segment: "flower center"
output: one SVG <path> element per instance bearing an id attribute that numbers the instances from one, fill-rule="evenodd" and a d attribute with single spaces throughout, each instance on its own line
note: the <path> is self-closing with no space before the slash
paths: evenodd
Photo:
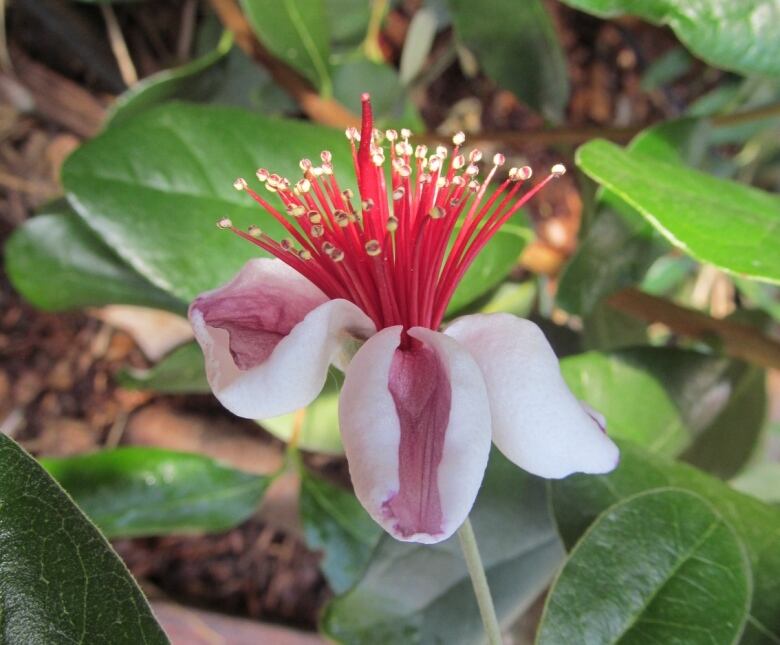
<path id="1" fill-rule="evenodd" d="M 229 229 L 291 266 L 321 289 L 329 298 L 344 298 L 358 305 L 374 322 L 378 329 L 396 325 L 438 328 L 459 282 L 485 245 L 510 218 L 550 180 L 566 172 L 560 163 L 552 168 L 551 174 L 521 195 L 520 189 L 533 174 L 529 167 L 513 168 L 489 197 L 486 191 L 506 157 L 496 154 L 484 180 L 478 179 L 482 153 L 475 149 L 466 156 L 460 151 L 466 137 L 461 133 L 454 135 L 452 152 L 440 145 L 430 156 L 425 145 L 411 146 L 409 130 L 379 132 L 374 127 L 369 95 L 362 97 L 362 127 L 347 129 L 361 201 L 356 207 L 353 192 L 341 189 L 334 173 L 331 153 L 323 150 L 319 167 L 306 158 L 299 163 L 304 176 L 293 185 L 289 180 L 260 168 L 256 174 L 267 190 L 280 196 L 284 209 L 276 208 L 248 186 L 246 179 L 235 179 L 234 188 L 245 191 L 284 227 L 290 236 L 276 241 L 253 225 L 246 232 L 235 228 L 227 217 L 218 221 L 218 227 Z M 386 182 L 384 141 L 389 142 L 390 190 Z"/>

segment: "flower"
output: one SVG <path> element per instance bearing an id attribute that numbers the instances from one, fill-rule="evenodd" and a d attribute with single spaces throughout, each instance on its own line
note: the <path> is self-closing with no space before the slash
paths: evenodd
<path id="1" fill-rule="evenodd" d="M 541 331 L 534 323 L 503 313 L 466 315 L 439 332 L 446 308 L 459 281 L 485 244 L 518 209 L 564 168 L 556 165 L 549 176 L 521 195 L 520 189 L 531 177 L 530 167 L 515 168 L 489 197 L 488 186 L 505 160 L 497 154 L 483 182 L 478 179 L 481 152 L 462 153 L 463 133 L 455 134 L 453 153 L 440 146 L 430 157 L 425 146 L 411 147 L 408 131 L 374 131 L 369 97 L 364 95 L 361 131 L 347 129 L 361 200 L 356 208 L 353 193 L 338 186 L 330 152 L 321 153 L 322 165 L 301 160 L 303 178 L 295 183 L 261 168 L 256 176 L 285 206 L 280 210 L 238 178 L 233 186 L 246 192 L 284 226 L 290 237 L 277 242 L 255 227 L 239 231 L 227 218 L 218 222 L 275 257 L 250 260 L 230 283 L 198 297 L 190 307 L 190 320 L 204 352 L 209 383 L 223 405 L 241 417 L 263 419 L 287 413 L 309 404 L 322 389 L 331 363 L 346 371 L 339 404 L 340 429 L 356 495 L 373 518 L 398 540 L 432 543 L 448 538 L 467 517 L 482 481 L 492 440 L 509 459 L 532 474 L 556 479 L 574 472 L 603 473 L 617 466 L 618 450 L 605 433 L 603 418 L 576 400 L 563 381 L 555 354 Z M 392 186 L 386 187 L 384 138 L 389 142 Z"/>

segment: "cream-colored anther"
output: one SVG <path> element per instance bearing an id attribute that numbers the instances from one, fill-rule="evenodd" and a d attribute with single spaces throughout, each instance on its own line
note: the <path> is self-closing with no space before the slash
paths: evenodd
<path id="1" fill-rule="evenodd" d="M 495 166 L 499 166 L 503 165 L 506 161 L 506 156 L 500 153 L 496 153 L 493 158 L 493 163 Z"/>
<path id="2" fill-rule="evenodd" d="M 328 256 L 335 262 L 339 262 L 343 261 L 345 256 L 344 252 L 340 249 L 334 248 L 332 252 Z"/>
<path id="3" fill-rule="evenodd" d="M 336 210 L 334 213 L 334 218 L 336 222 L 340 227 L 344 228 L 348 226 L 350 222 L 349 214 L 342 210 Z"/>
<path id="4" fill-rule="evenodd" d="M 348 140 L 353 141 L 360 141 L 360 134 L 357 128 L 353 127 L 349 127 L 345 130 L 345 134 Z"/>
<path id="5" fill-rule="evenodd" d="M 310 233 L 311 237 L 316 238 L 324 236 L 324 228 L 321 224 L 316 224 L 311 226 Z"/>
<path id="6" fill-rule="evenodd" d="M 256 172 L 256 176 L 259 181 L 262 182 L 268 181 L 267 180 L 270 175 L 270 173 L 267 169 L 263 168 L 259 168 Z"/>
<path id="7" fill-rule="evenodd" d="M 447 158 L 449 150 L 444 146 L 441 145 L 436 147 L 436 155 L 442 159 L 442 160 Z"/>
<path id="8" fill-rule="evenodd" d="M 296 189 L 301 193 L 308 193 L 311 189 L 311 183 L 309 179 L 303 178 L 296 183 Z"/>
<path id="9" fill-rule="evenodd" d="M 441 219 L 446 213 L 445 209 L 440 206 L 435 206 L 429 211 L 429 216 L 433 219 Z"/>
<path id="10" fill-rule="evenodd" d="M 375 166 L 380 166 L 384 163 L 385 159 L 384 155 L 383 153 L 375 152 L 372 156 L 372 161 Z"/>
<path id="11" fill-rule="evenodd" d="M 392 129 L 388 129 L 385 134 L 387 140 L 391 142 L 395 142 L 398 138 L 398 133 L 396 130 Z"/>
<path id="12" fill-rule="evenodd" d="M 559 177 L 565 174 L 566 170 L 565 166 L 562 164 L 556 164 L 552 167 L 551 172 L 551 174 L 556 177 Z"/>
<path id="13" fill-rule="evenodd" d="M 400 132 L 402 138 L 405 140 L 409 139 L 411 135 L 412 134 L 410 130 L 406 128 L 402 128 Z"/>
<path id="14" fill-rule="evenodd" d="M 320 159 L 321 157 L 322 162 L 328 164 L 332 162 L 332 154 L 331 152 L 327 150 L 323 150 L 320 154 Z"/>
<path id="15" fill-rule="evenodd" d="M 323 172 L 322 168 L 318 166 L 313 166 L 310 171 L 312 176 L 318 179 L 321 175 L 322 177 Z"/>
<path id="16" fill-rule="evenodd" d="M 228 229 L 232 228 L 232 222 L 229 218 L 225 217 L 219 219 L 216 223 L 217 227 L 221 229 Z"/>
<path id="17" fill-rule="evenodd" d="M 377 145 L 380 145 L 384 140 L 385 135 L 383 131 L 379 130 L 377 127 L 372 130 L 372 142 Z"/>
<path id="18" fill-rule="evenodd" d="M 369 198 L 362 202 L 362 207 L 364 211 L 369 211 L 373 209 L 374 207 L 374 203 L 373 199 Z"/>
<path id="19" fill-rule="evenodd" d="M 458 131 L 452 136 L 452 141 L 455 146 L 461 146 L 465 142 L 466 136 L 464 132 Z"/>
<path id="20" fill-rule="evenodd" d="M 465 179 L 461 176 L 456 176 L 452 178 L 452 184 L 456 186 L 463 186 L 465 183 Z"/>
<path id="21" fill-rule="evenodd" d="M 397 217 L 391 214 L 388 218 L 386 225 L 386 230 L 389 232 L 394 232 L 398 229 L 399 221 Z"/>
<path id="22" fill-rule="evenodd" d="M 335 248 L 333 244 L 327 241 L 324 241 L 322 245 L 322 249 L 324 253 L 328 254 L 332 252 Z"/>
<path id="23" fill-rule="evenodd" d="M 354 194 L 352 190 L 348 189 L 346 189 L 342 191 L 342 196 L 343 196 L 345 200 L 349 200 L 353 198 Z"/>
<path id="24" fill-rule="evenodd" d="M 523 181 L 527 180 L 531 178 L 533 174 L 533 169 L 529 166 L 523 166 L 518 169 L 518 179 Z"/>
<path id="25" fill-rule="evenodd" d="M 303 216 L 307 212 L 304 206 L 296 204 L 290 204 L 287 206 L 287 210 L 290 215 L 296 218 Z"/>
<path id="26" fill-rule="evenodd" d="M 477 175 L 479 172 L 479 168 L 478 166 L 474 164 L 470 164 L 465 170 L 465 174 L 472 177 Z"/>
<path id="27" fill-rule="evenodd" d="M 376 240 L 370 240 L 365 243 L 365 249 L 367 254 L 371 256 L 376 256 L 380 254 L 382 249 L 380 243 Z"/>
<path id="28" fill-rule="evenodd" d="M 398 200 L 402 199 L 405 193 L 405 191 L 404 187 L 400 186 L 393 191 L 392 196 L 393 200 Z"/>
<path id="29" fill-rule="evenodd" d="M 293 240 L 289 238 L 282 238 L 280 241 L 280 246 L 286 251 L 294 251 L 295 249 Z"/>
<path id="30" fill-rule="evenodd" d="M 424 160 L 427 156 L 428 151 L 428 147 L 424 145 L 418 145 L 415 149 L 415 158 Z"/>
<path id="31" fill-rule="evenodd" d="M 442 162 L 442 158 L 437 155 L 434 155 L 429 158 L 429 168 L 431 172 L 437 172 L 441 167 Z"/>
<path id="32" fill-rule="evenodd" d="M 300 169 L 305 173 L 309 171 L 313 165 L 310 159 L 305 158 L 300 160 L 299 165 Z"/>
<path id="33" fill-rule="evenodd" d="M 476 193 L 479 189 L 481 186 L 480 182 L 476 181 L 477 180 L 473 180 L 468 183 L 468 188 L 471 192 Z"/>
<path id="34" fill-rule="evenodd" d="M 334 173 L 333 165 L 330 163 L 323 163 L 321 167 L 322 172 L 327 176 L 333 175 Z"/>
<path id="35" fill-rule="evenodd" d="M 458 154 L 453 158 L 452 163 L 453 168 L 459 170 L 464 167 L 466 162 L 464 155 Z"/>
<path id="36" fill-rule="evenodd" d="M 310 210 L 307 214 L 308 220 L 309 218 L 310 223 L 315 224 L 320 224 L 322 221 L 322 215 L 318 211 L 314 210 Z"/>
<path id="37" fill-rule="evenodd" d="M 261 238 L 263 235 L 262 231 L 258 226 L 254 225 L 250 225 L 248 228 L 248 232 L 250 236 L 257 239 Z"/>
<path id="38" fill-rule="evenodd" d="M 438 188 L 443 188 L 447 186 L 448 184 L 446 177 L 439 176 L 437 180 L 436 184 Z"/>
<path id="39" fill-rule="evenodd" d="M 483 155 L 482 151 L 478 149 L 473 149 L 469 154 L 469 161 L 472 163 L 477 163 L 482 160 Z"/>
<path id="40" fill-rule="evenodd" d="M 298 254 L 299 258 L 305 261 L 311 260 L 312 259 L 312 255 L 308 250 L 304 249 L 302 249 Z"/>
<path id="41" fill-rule="evenodd" d="M 245 190 L 248 186 L 248 185 L 245 179 L 239 177 L 234 180 L 233 185 L 234 189 L 241 191 Z"/>

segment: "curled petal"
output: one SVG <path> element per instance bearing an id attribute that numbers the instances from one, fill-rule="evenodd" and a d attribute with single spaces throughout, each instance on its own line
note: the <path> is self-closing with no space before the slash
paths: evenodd
<path id="1" fill-rule="evenodd" d="M 212 390 L 223 405 L 237 415 L 248 418 L 268 418 L 291 412 L 310 403 L 324 386 L 329 364 L 338 356 L 344 345 L 358 338 L 369 337 L 375 330 L 373 323 L 356 305 L 344 300 L 330 300 L 312 283 L 279 260 L 256 259 L 248 262 L 231 282 L 215 290 L 200 295 L 190 306 L 189 316 L 196 338 L 204 351 L 207 376 Z"/>
<path id="2" fill-rule="evenodd" d="M 488 389 L 493 423 L 493 439 L 499 449 L 512 461 L 529 472 L 546 478 L 561 478 L 575 472 L 602 473 L 611 471 L 618 463 L 618 449 L 607 436 L 600 424 L 601 416 L 594 412 L 589 413 L 571 393 L 562 378 L 557 358 L 542 331 L 533 323 L 508 314 L 497 313 L 466 316 L 455 321 L 445 332 L 467 348 L 481 368 Z"/>
<path id="3" fill-rule="evenodd" d="M 426 543 L 438 542 L 452 535 L 468 515 L 482 480 L 490 448 L 490 411 L 484 383 L 478 367 L 470 355 L 444 334 L 420 327 L 410 329 L 405 343 L 401 346 L 401 326 L 383 329 L 365 343 L 357 353 L 348 367 L 339 405 L 341 433 L 357 497 L 374 519 L 398 540 Z"/>

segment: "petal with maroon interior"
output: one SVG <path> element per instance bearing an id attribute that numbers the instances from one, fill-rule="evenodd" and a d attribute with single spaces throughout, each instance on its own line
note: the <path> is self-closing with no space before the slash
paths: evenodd
<path id="1" fill-rule="evenodd" d="M 449 337 L 426 328 L 413 327 L 402 343 L 401 325 L 383 329 L 365 343 L 348 366 L 339 406 L 342 437 L 356 494 L 373 518 L 398 540 L 433 543 L 446 539 L 462 524 L 472 507 L 486 467 L 490 446 L 490 411 L 485 386 L 479 368 L 471 356 Z"/>
<path id="2" fill-rule="evenodd" d="M 589 414 L 569 390 L 561 375 L 557 358 L 542 331 L 533 323 L 508 314 L 498 313 L 466 316 L 457 320 L 445 330 L 446 334 L 456 339 L 470 352 L 482 370 L 487 387 L 491 407 L 494 443 L 512 461 L 529 472 L 546 478 L 561 478 L 575 472 L 596 473 L 609 472 L 617 466 L 619 455 L 617 448 L 600 426 L 600 415 Z"/>
<path id="3" fill-rule="evenodd" d="M 344 344 L 359 338 L 366 338 L 375 332 L 374 324 L 357 306 L 345 300 L 330 300 L 314 285 L 280 260 L 256 259 L 248 262 L 230 283 L 201 295 L 190 306 L 189 317 L 197 340 L 204 351 L 207 376 L 212 390 L 223 405 L 237 415 L 249 418 L 267 418 L 291 412 L 310 403 L 322 389 L 330 363 L 338 356 Z"/>

